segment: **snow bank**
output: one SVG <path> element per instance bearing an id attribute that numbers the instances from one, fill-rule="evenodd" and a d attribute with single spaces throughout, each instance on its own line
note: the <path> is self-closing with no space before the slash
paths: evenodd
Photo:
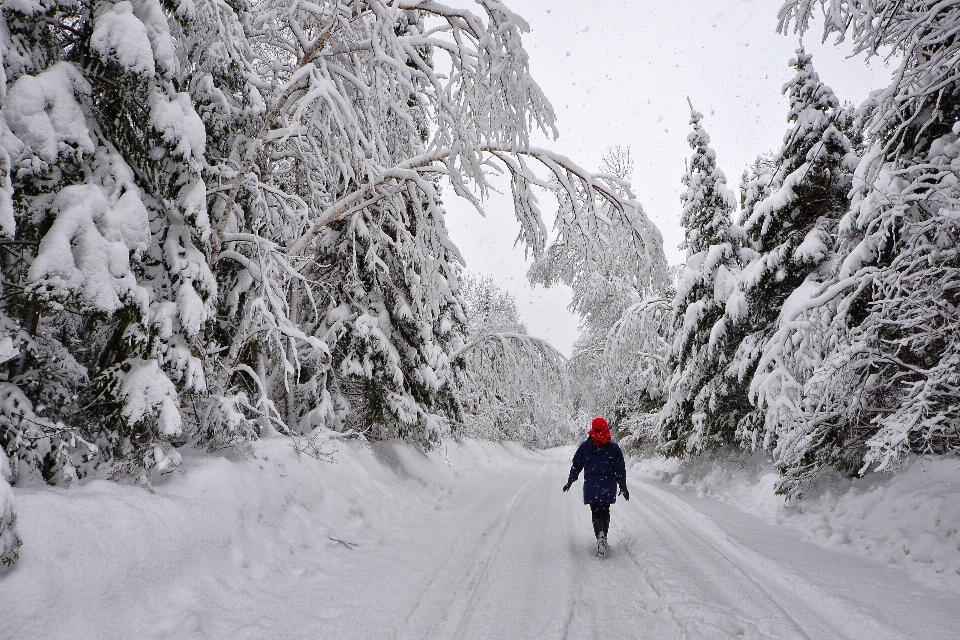
<path id="1" fill-rule="evenodd" d="M 632 468 L 643 475 L 731 503 L 748 512 L 804 532 L 808 538 L 824 546 L 850 550 L 880 562 L 898 567 L 926 586 L 960 593 L 960 459 L 955 456 L 913 458 L 895 475 L 868 473 L 865 477 L 851 480 L 836 473 L 824 472 L 816 485 L 799 500 L 788 502 L 773 493 L 779 476 L 771 461 L 760 455 L 733 458 L 716 456 L 688 462 L 649 457 L 635 463 Z"/>
<path id="2" fill-rule="evenodd" d="M 0 638 L 120 638 L 305 637 L 279 627 L 244 627 L 242 621 L 274 619 L 278 607 L 316 618 L 335 617 L 334 605 L 315 598 L 345 555 L 374 553 L 384 540 L 403 535 L 396 522 L 411 510 L 430 511 L 456 478 L 488 476 L 533 454 L 514 445 L 451 443 L 427 454 L 401 442 L 367 446 L 353 441 L 322 446 L 332 462 L 297 452 L 289 438 L 272 438 L 252 443 L 242 454 L 214 455 L 183 449 L 180 469 L 154 482 L 152 487 L 94 480 L 63 488 L 40 485 L 14 489 L 18 515 L 17 527 L 23 542 L 17 564 L 0 579 Z"/>
<path id="3" fill-rule="evenodd" d="M 12 476 L 6 454 L 0 448 L 0 571 L 14 563 L 18 556 L 21 542 L 16 530 L 16 516 L 13 493 L 9 484 Z"/>

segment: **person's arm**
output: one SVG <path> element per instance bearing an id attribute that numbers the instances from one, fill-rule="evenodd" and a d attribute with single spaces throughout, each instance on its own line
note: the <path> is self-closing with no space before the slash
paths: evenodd
<path id="1" fill-rule="evenodd" d="M 625 499 L 629 501 L 629 493 L 626 482 L 625 460 L 621 449 L 617 445 L 614 458 L 614 474 L 621 491 Z"/>
<path id="2" fill-rule="evenodd" d="M 578 478 L 584 466 L 583 444 L 578 449 L 574 456 L 567 483 L 562 490 L 567 491 L 570 487 Z"/>

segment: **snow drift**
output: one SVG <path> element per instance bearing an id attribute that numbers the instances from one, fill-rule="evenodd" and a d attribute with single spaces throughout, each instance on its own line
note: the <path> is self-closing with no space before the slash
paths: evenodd
<path id="1" fill-rule="evenodd" d="M 19 532 L 24 541 L 17 564 L 0 581 L 0 638 L 101 638 L 283 637 L 298 628 L 302 630 L 337 612 L 317 600 L 318 585 L 327 579 L 338 554 L 363 553 L 394 533 L 398 517 L 432 502 L 454 478 L 534 454 L 514 445 L 452 443 L 425 455 L 412 446 L 394 442 L 367 446 L 354 441 L 325 445 L 326 460 L 299 453 L 289 438 L 271 438 L 252 443 L 239 455 L 211 455 L 184 449 L 182 468 L 148 487 L 98 480 L 82 481 L 66 489 L 41 485 L 15 489 Z"/>

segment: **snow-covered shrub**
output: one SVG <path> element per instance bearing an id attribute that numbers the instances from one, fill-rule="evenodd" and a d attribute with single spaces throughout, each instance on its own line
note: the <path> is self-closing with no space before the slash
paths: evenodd
<path id="1" fill-rule="evenodd" d="M 78 479 L 78 468 L 84 467 L 97 452 L 97 447 L 83 439 L 78 428 L 67 426 L 61 422 L 54 422 L 37 414 L 27 396 L 14 384 L 0 381 L 0 452 L 7 481 L 16 481 L 21 473 L 37 473 L 46 481 L 52 484 L 61 482 L 68 483 Z"/>

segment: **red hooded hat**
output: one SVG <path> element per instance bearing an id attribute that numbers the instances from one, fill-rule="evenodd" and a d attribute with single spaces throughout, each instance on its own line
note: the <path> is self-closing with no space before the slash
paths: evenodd
<path id="1" fill-rule="evenodd" d="M 595 446 L 602 446 L 611 441 L 611 436 L 607 421 L 603 417 L 598 417 L 592 420 L 592 426 L 589 435 Z"/>

